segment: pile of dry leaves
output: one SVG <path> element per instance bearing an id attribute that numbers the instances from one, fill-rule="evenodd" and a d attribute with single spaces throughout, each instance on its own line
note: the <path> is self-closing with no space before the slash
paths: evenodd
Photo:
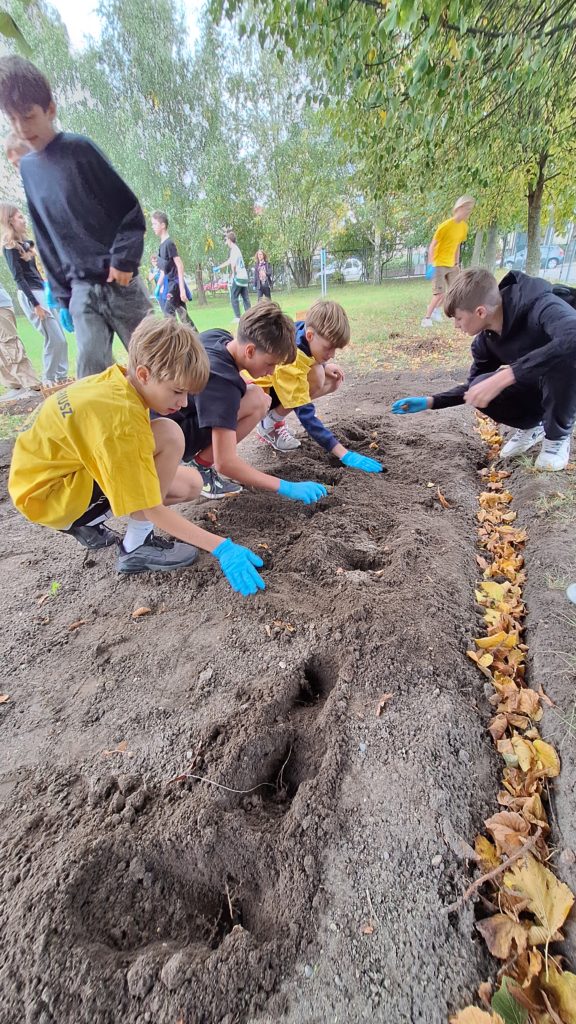
<path id="1" fill-rule="evenodd" d="M 497 797 L 501 810 L 485 821 L 487 834 L 476 837 L 475 848 L 484 881 L 481 906 L 487 915 L 476 924 L 491 953 L 504 963 L 498 973 L 497 991 L 488 981 L 480 986 L 478 995 L 486 1009 L 469 1006 L 452 1017 L 450 1024 L 576 1024 L 576 975 L 563 968 L 562 957 L 551 951 L 550 945 L 562 942 L 562 927 L 574 903 L 573 893 L 547 867 L 551 854 L 547 841 L 550 830 L 546 810 L 548 781 L 560 773 L 560 759 L 555 749 L 541 739 L 538 728 L 547 696 L 528 687 L 525 679 L 527 646 L 522 642 L 525 609 L 521 595 L 525 580 L 523 552 L 527 532 L 514 526 L 516 514 L 511 508 L 512 497 L 503 483 L 510 474 L 494 467 L 502 440 L 491 420 L 479 416 L 478 429 L 489 450 L 490 466 L 480 471 L 485 489 L 479 496 L 479 543 L 483 553 L 477 558 L 483 577 L 476 590 L 477 603 L 482 607 L 485 631 L 468 654 L 495 689 L 490 699 L 494 712 L 488 728 L 504 763 L 501 789 Z M 469 891 L 479 888 L 479 879 Z"/>

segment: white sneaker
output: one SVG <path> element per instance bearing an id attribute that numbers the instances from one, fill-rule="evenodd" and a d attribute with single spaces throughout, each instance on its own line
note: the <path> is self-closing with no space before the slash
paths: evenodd
<path id="1" fill-rule="evenodd" d="M 421 322 L 421 326 L 424 327 L 432 327 L 433 325 L 433 321 L 431 317 L 424 317 L 422 321 Z"/>
<path id="2" fill-rule="evenodd" d="M 265 428 L 262 420 L 258 425 L 257 430 L 257 435 L 260 440 L 269 445 L 278 451 L 283 452 L 294 450 L 300 447 L 301 443 L 298 439 L 294 437 L 285 425 L 285 421 L 279 421 L 269 428 Z"/>
<path id="3" fill-rule="evenodd" d="M 444 318 L 442 311 L 439 307 L 433 311 L 431 315 L 431 319 L 436 322 L 442 322 Z"/>
<path id="4" fill-rule="evenodd" d="M 544 439 L 541 451 L 535 462 L 535 468 L 548 471 L 560 471 L 565 469 L 569 461 L 570 453 L 570 436 L 556 440 Z"/>
<path id="5" fill-rule="evenodd" d="M 529 450 L 535 445 L 544 439 L 545 435 L 543 426 L 540 422 L 535 427 L 523 430 L 516 430 L 509 438 L 500 451 L 500 458 L 507 458 L 516 456 Z"/>

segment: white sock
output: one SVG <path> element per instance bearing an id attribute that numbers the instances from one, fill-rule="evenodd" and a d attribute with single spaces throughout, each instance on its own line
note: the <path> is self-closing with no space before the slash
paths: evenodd
<path id="1" fill-rule="evenodd" d="M 271 409 L 262 422 L 264 429 L 268 430 L 273 427 L 276 423 L 284 421 L 284 414 L 280 414 Z"/>
<path id="2" fill-rule="evenodd" d="M 153 528 L 153 524 L 149 521 L 130 518 L 128 522 L 128 526 L 122 543 L 125 551 L 129 553 L 142 545 Z"/>

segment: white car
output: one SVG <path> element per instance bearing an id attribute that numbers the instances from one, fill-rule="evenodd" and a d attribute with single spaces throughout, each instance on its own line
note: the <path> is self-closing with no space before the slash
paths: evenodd
<path id="1" fill-rule="evenodd" d="M 363 276 L 363 267 L 362 263 L 358 258 L 350 257 L 342 264 L 341 271 L 345 282 L 357 282 L 361 280 Z"/>

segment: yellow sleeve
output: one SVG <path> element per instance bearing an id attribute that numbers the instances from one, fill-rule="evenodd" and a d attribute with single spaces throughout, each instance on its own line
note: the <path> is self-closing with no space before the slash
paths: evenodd
<path id="1" fill-rule="evenodd" d="M 114 515 L 118 517 L 162 504 L 162 494 L 153 456 L 155 448 L 154 436 L 151 429 L 146 434 L 138 435 L 131 431 L 109 436 L 94 451 L 93 465 L 88 468 L 92 471 L 94 478 L 108 498 Z"/>
<path id="2" fill-rule="evenodd" d="M 307 404 L 311 401 L 308 380 L 308 374 L 311 367 L 315 364 L 315 360 L 298 349 L 295 361 L 291 363 L 278 366 L 274 372 L 272 385 L 283 407 L 293 409 Z"/>

